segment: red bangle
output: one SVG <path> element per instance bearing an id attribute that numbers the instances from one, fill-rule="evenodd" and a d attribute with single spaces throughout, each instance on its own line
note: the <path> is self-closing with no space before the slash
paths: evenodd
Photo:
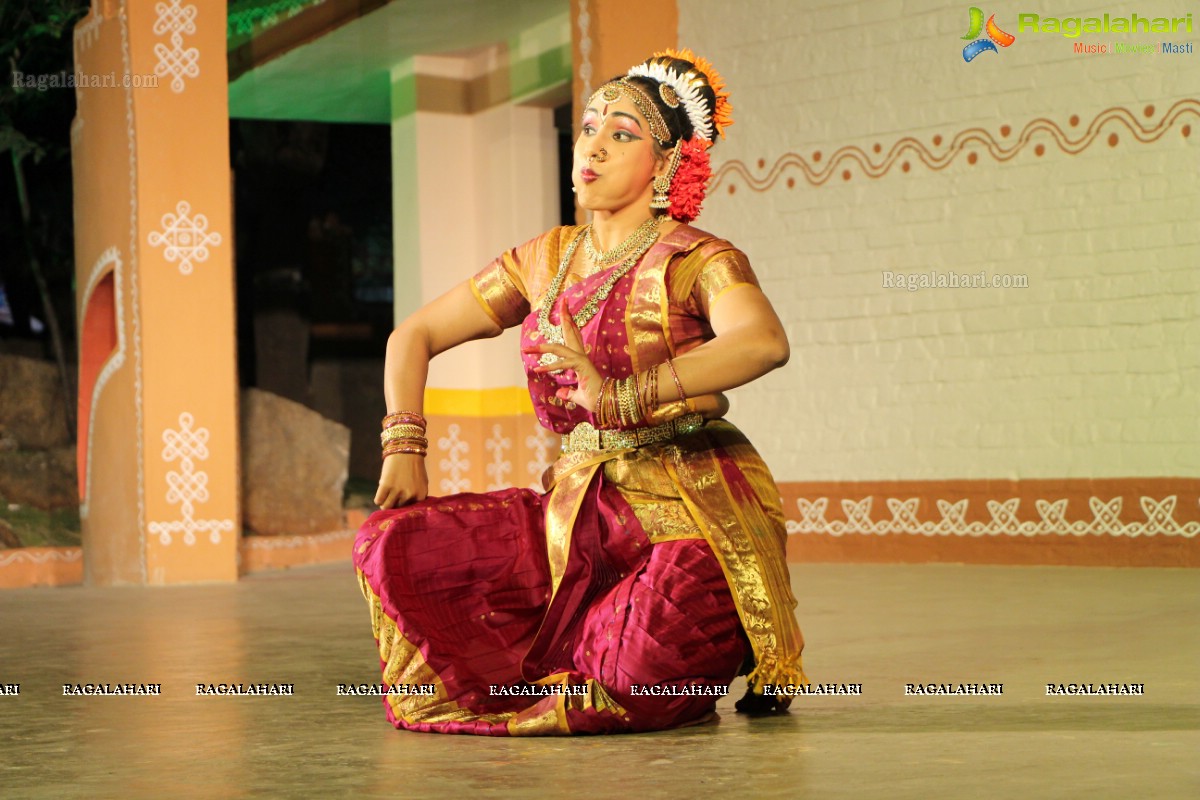
<path id="1" fill-rule="evenodd" d="M 666 363 L 671 374 L 678 391 L 680 401 L 686 401 L 687 397 L 677 373 L 672 359 L 668 357 Z"/>

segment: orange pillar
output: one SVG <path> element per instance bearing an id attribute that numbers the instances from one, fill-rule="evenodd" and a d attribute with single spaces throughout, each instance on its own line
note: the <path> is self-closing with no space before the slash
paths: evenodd
<path id="1" fill-rule="evenodd" d="M 648 58 L 656 51 L 677 46 L 678 14 L 676 0 L 571 0 L 572 40 L 574 55 L 574 78 L 573 95 L 577 121 L 581 117 L 584 105 L 597 88 L 611 78 L 625 74 L 630 67 Z"/>
<path id="2" fill-rule="evenodd" d="M 238 490 L 238 435 L 226 61 L 226 3 L 222 0 L 164 0 L 159 3 L 95 0 L 89 14 L 76 27 L 77 114 L 72 127 L 80 365 L 79 428 L 80 495 L 86 581 L 91 584 L 163 584 L 236 580 L 240 520 Z"/>

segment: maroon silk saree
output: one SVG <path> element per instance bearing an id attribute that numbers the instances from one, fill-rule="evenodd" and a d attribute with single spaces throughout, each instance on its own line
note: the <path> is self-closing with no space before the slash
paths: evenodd
<path id="1" fill-rule="evenodd" d="M 359 531 L 354 548 L 355 565 L 379 647 L 387 717 L 395 726 L 412 730 L 495 735 L 551 735 L 658 730 L 705 721 L 735 676 L 746 671 L 749 687 L 805 683 L 800 656 L 803 645 L 784 559 L 785 529 L 777 488 L 765 464 L 739 430 L 724 420 L 709 420 L 697 431 L 640 448 L 566 453 L 546 471 L 543 493 L 520 489 L 442 497 L 372 514 Z M 743 255 L 727 242 L 682 225 L 652 247 L 635 270 L 621 278 L 580 334 L 600 373 L 622 378 L 711 339 L 706 310 L 722 291 L 755 280 Z M 577 227 L 564 227 L 507 252 L 471 280 L 483 308 L 503 327 L 522 325 L 522 343 L 538 343 L 537 308 Z M 557 376 L 531 372 L 538 355 L 525 354 L 530 393 L 540 423 L 561 434 L 594 417 L 556 398 Z M 612 273 L 606 270 L 569 285 L 562 291 L 574 313 Z M 687 402 L 660 406 L 650 425 L 693 411 Z"/>

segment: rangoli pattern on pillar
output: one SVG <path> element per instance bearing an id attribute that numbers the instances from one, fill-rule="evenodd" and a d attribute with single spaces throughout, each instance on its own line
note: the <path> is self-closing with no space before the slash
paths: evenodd
<path id="1" fill-rule="evenodd" d="M 526 472 L 532 479 L 528 487 L 536 491 L 544 491 L 541 476 L 550 465 L 552 460 L 550 456 L 551 446 L 560 447 L 560 437 L 553 434 L 547 429 L 538 424 L 534 432 L 525 438 L 525 446 L 534 453 L 526 463 Z"/>
<path id="2" fill-rule="evenodd" d="M 490 480 L 487 486 L 487 491 L 496 491 L 506 488 L 510 485 L 505 477 L 514 470 L 511 461 L 505 457 L 505 451 L 511 450 L 513 446 L 512 438 L 503 436 L 502 426 L 498 423 L 492 426 L 492 434 L 485 442 L 485 449 L 491 453 L 492 458 L 491 462 L 485 465 L 485 471 Z"/>
<path id="3" fill-rule="evenodd" d="M 179 274 L 188 275 L 193 271 L 193 262 L 199 263 L 207 260 L 209 256 L 209 246 L 219 246 L 223 241 L 220 233 L 208 231 L 208 221 L 206 216 L 202 214 L 191 215 L 191 205 L 186 201 L 181 200 L 177 204 L 175 214 L 170 213 L 164 214 L 161 221 L 163 231 L 152 231 L 148 238 L 149 244 L 154 247 L 164 246 L 164 258 L 172 263 L 178 261 Z"/>
<path id="4" fill-rule="evenodd" d="M 197 533 L 206 534 L 213 545 L 220 542 L 222 532 L 233 531 L 234 523 L 229 519 L 195 519 L 196 504 L 207 502 L 209 498 L 207 473 L 196 469 L 196 461 L 205 461 L 209 456 L 208 443 L 209 433 L 207 428 L 193 428 L 194 420 L 192 413 L 184 412 L 179 415 L 179 430 L 168 428 L 162 434 L 164 445 L 162 457 L 166 463 L 179 461 L 179 469 L 167 471 L 166 478 L 168 489 L 166 495 L 167 503 L 179 505 L 180 519 L 148 524 L 149 533 L 158 536 L 162 545 L 172 545 L 174 535 L 181 534 L 185 545 L 195 545 Z"/>
<path id="5" fill-rule="evenodd" d="M 155 43 L 154 52 L 158 60 L 154 72 L 160 78 L 172 77 L 170 86 L 173 92 L 180 93 L 186 89 L 184 78 L 199 78 L 200 72 L 198 47 L 184 47 L 184 35 L 195 35 L 197 8 L 194 4 L 181 5 L 182 0 L 168 0 L 156 3 L 155 9 L 157 16 L 153 30 L 156 36 L 169 35 L 170 46 L 161 42 Z"/>
<path id="6" fill-rule="evenodd" d="M 441 469 L 449 477 L 443 477 L 440 482 L 440 488 L 443 493 L 457 493 L 471 491 L 471 482 L 466 473 L 470 466 L 470 462 L 466 457 L 469 447 L 468 443 L 460 439 L 461 427 L 457 424 L 450 424 L 447 429 L 448 436 L 440 437 L 437 442 L 439 450 L 446 453 L 446 457 L 440 459 L 439 465 Z"/>

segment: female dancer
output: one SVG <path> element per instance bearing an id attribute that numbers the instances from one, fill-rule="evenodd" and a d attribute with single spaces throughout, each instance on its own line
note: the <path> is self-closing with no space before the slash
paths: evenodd
<path id="1" fill-rule="evenodd" d="M 469 280 L 433 301 L 398 326 L 389 339 L 385 370 L 384 458 L 375 511 L 358 533 L 353 556 L 380 652 L 388 720 L 409 730 L 496 735 L 540 735 L 658 730 L 705 721 L 736 674 L 747 674 L 748 691 L 738 710 L 786 708 L 786 686 L 803 684 L 802 645 L 784 556 L 785 530 L 777 487 L 761 458 L 735 426 L 721 419 L 728 405 L 722 393 L 786 364 L 790 350 L 782 326 L 740 250 L 692 226 L 710 174 L 707 150 L 731 122 L 722 82 L 710 65 L 690 52 L 666 51 L 599 88 L 585 109 L 571 172 L 579 204 L 593 213 L 590 225 L 559 227 L 505 253 Z M 519 325 L 531 399 L 541 424 L 563 435 L 563 453 L 543 476 L 544 494 L 521 488 L 427 499 L 423 395 L 430 358 L 450 348 Z"/>

